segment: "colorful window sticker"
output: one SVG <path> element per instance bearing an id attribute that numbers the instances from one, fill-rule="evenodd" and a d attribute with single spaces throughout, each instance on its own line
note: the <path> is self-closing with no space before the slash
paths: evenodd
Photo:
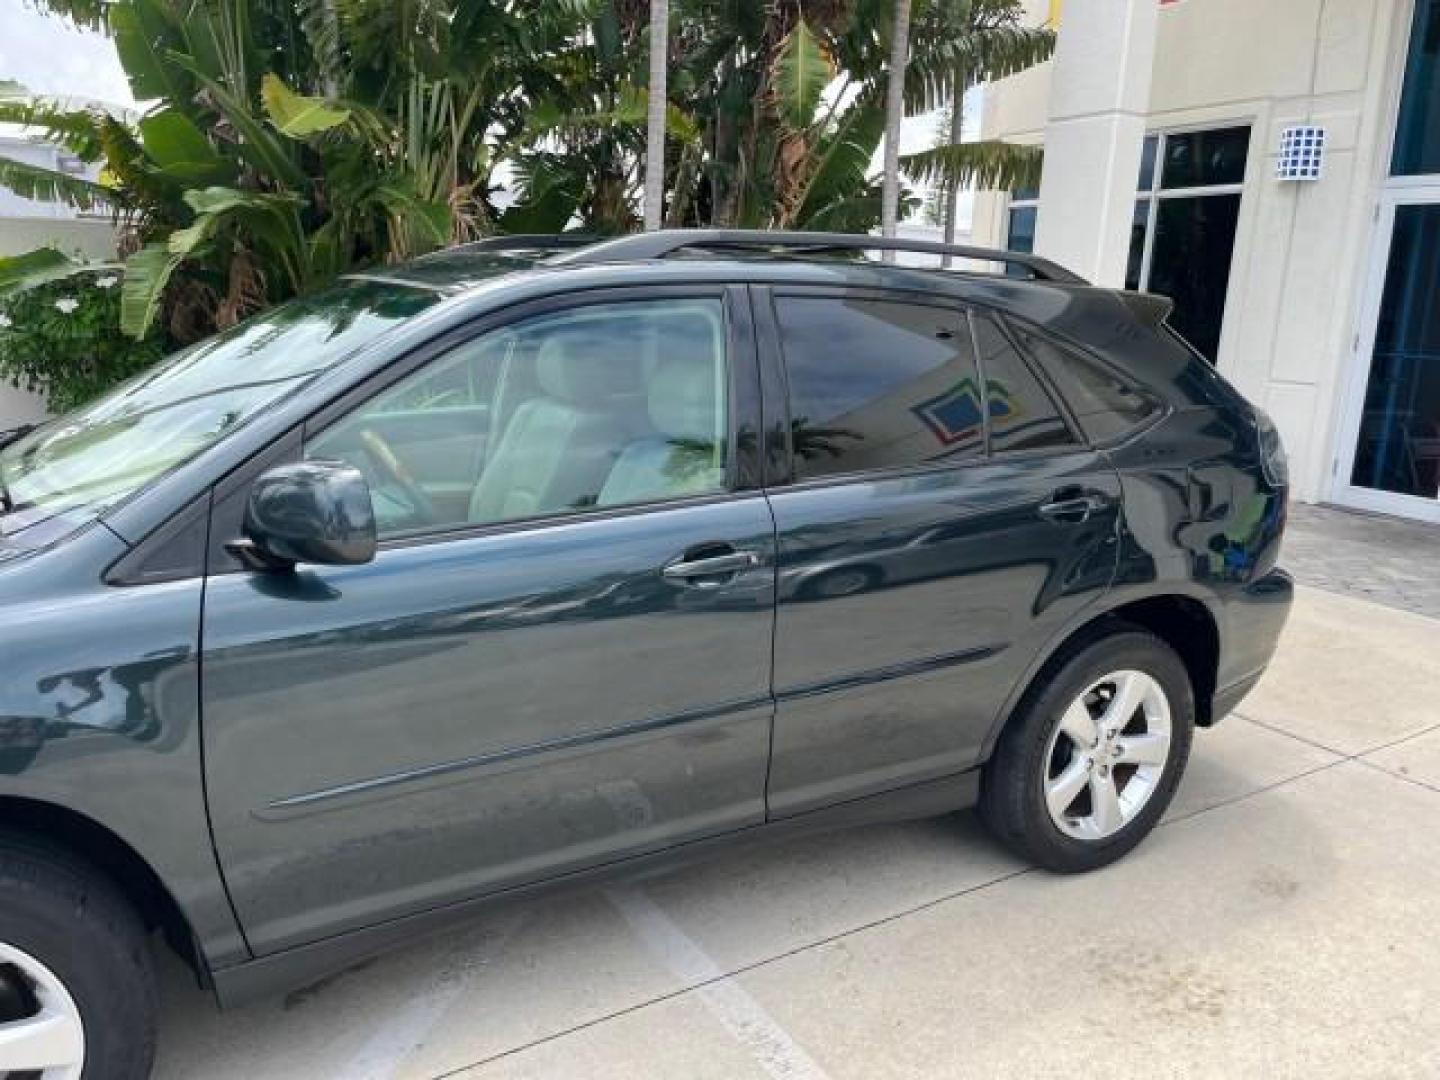
<path id="1" fill-rule="evenodd" d="M 987 384 L 989 403 L 989 415 L 993 421 L 1002 421 L 998 426 L 1007 426 L 1022 418 L 1023 410 L 1010 389 L 997 380 L 989 380 Z"/>
<path id="2" fill-rule="evenodd" d="M 935 436 L 942 445 L 949 446 L 980 439 L 982 431 L 983 418 L 981 413 L 979 387 L 975 378 L 965 378 L 942 393 L 912 407 L 912 411 Z M 992 403 L 992 416 L 996 414 Z"/>

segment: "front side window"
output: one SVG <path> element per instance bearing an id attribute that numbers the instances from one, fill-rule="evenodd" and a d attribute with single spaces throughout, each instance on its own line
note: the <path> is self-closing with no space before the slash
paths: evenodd
<path id="1" fill-rule="evenodd" d="M 419 530 L 452 529 L 721 492 L 725 487 L 729 450 L 724 306 L 718 298 L 601 304 L 538 316 L 487 333 L 449 351 L 375 396 L 309 443 L 306 457 L 347 460 L 368 477 L 382 538 Z"/>
<path id="2" fill-rule="evenodd" d="M 983 451 L 983 420 L 974 351 L 963 312 L 927 305 L 866 299 L 778 296 L 775 301 L 789 388 L 792 444 L 797 479 L 977 458 Z"/>
<path id="3" fill-rule="evenodd" d="M 33 547 L 67 534 L 230 434 L 263 409 L 289 395 L 390 328 L 436 302 L 438 293 L 406 286 L 355 281 L 268 310 L 233 329 L 191 347 L 86 406 L 50 422 L 0 452 L 0 547 Z"/>

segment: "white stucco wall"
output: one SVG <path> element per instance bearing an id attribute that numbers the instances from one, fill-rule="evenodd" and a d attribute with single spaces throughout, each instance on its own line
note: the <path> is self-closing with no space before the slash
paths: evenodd
<path id="1" fill-rule="evenodd" d="M 1275 418 L 1290 450 L 1298 497 L 1311 501 L 1328 497 L 1343 393 L 1352 365 L 1361 362 L 1352 352 L 1374 233 L 1373 208 L 1383 177 L 1411 7 L 1410 0 L 1183 0 L 1160 10 L 1147 122 L 1150 131 L 1233 123 L 1251 124 L 1252 141 L 1218 362 L 1220 369 Z M 1050 100 L 1050 64 L 993 85 L 986 91 L 983 136 L 1042 142 Z M 1282 127 L 1301 121 L 1325 125 L 1329 139 L 1322 180 L 1303 184 L 1278 182 L 1272 177 Z M 1004 196 L 978 197 L 973 231 L 978 242 L 996 244 L 1004 239 Z M 1033 0 L 1034 15 L 1042 19 L 1048 4 Z M 1092 183 L 1091 177 L 1075 176 L 1074 184 Z"/>

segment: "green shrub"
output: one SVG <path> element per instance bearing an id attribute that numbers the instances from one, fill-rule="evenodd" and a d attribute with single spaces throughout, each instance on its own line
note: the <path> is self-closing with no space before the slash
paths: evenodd
<path id="1" fill-rule="evenodd" d="M 117 269 L 98 269 L 38 284 L 0 296 L 0 376 L 17 386 L 42 394 L 52 412 L 65 412 L 87 402 L 157 361 L 165 351 L 160 335 L 156 332 L 137 342 L 120 331 L 121 272 Z"/>

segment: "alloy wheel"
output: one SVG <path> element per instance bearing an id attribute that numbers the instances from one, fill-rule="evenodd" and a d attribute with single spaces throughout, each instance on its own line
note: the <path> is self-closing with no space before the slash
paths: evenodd
<path id="1" fill-rule="evenodd" d="M 84 1029 L 77 1004 L 56 975 L 40 961 L 16 947 L 0 942 L 0 1076 L 30 1080 L 80 1080 L 85 1060 Z"/>
<path id="2" fill-rule="evenodd" d="M 1067 706 L 1050 738 L 1044 760 L 1047 765 L 1043 781 L 1044 800 L 1053 823 L 1067 836 L 1094 842 L 1114 836 L 1142 811 L 1158 787 L 1169 757 L 1172 729 L 1170 704 L 1162 687 L 1152 676 L 1140 671 L 1122 669 L 1094 681 Z"/>

